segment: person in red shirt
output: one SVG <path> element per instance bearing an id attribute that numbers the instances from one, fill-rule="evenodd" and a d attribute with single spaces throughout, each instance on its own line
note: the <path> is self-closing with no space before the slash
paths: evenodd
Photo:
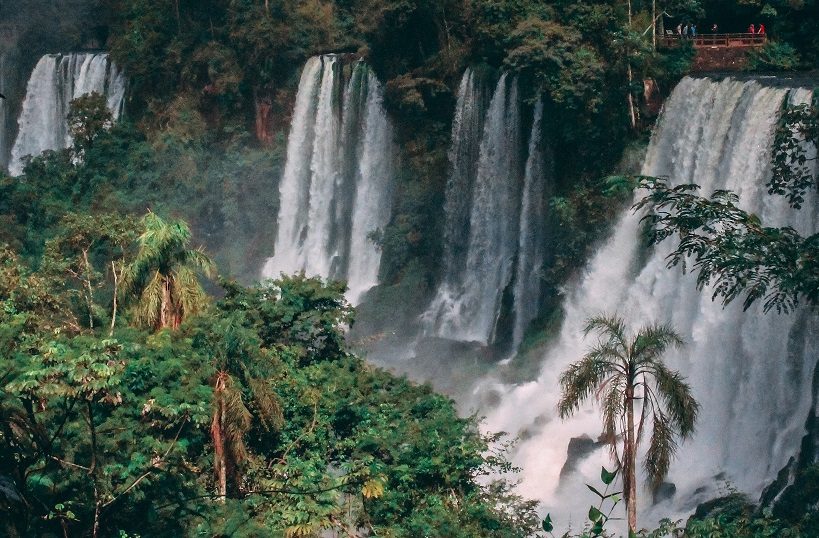
<path id="1" fill-rule="evenodd" d="M 762 35 L 763 35 L 766 33 L 764 24 L 760 24 L 758 29 L 757 34 Z"/>
<path id="2" fill-rule="evenodd" d="M 755 28 L 754 24 L 751 24 L 748 29 L 748 33 L 753 34 L 755 34 Z"/>

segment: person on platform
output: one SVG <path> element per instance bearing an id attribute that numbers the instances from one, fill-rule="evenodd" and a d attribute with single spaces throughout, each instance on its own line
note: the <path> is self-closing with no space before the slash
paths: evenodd
<path id="1" fill-rule="evenodd" d="M 697 31 L 696 26 L 693 22 L 690 26 L 690 32 L 691 38 L 695 38 L 697 34 Z"/>
<path id="2" fill-rule="evenodd" d="M 753 34 L 755 34 L 755 28 L 754 24 L 750 24 L 749 28 L 748 29 L 748 33 Z"/>
<path id="3" fill-rule="evenodd" d="M 683 28 L 683 38 L 686 39 L 689 37 L 689 25 L 687 24 L 685 24 Z"/>
<path id="4" fill-rule="evenodd" d="M 717 34 L 718 32 L 718 25 L 715 23 L 714 23 L 711 28 L 712 35 L 713 34 Z"/>
<path id="5" fill-rule="evenodd" d="M 760 23 L 758 29 L 757 34 L 760 35 L 765 35 L 766 32 L 764 24 Z"/>
<path id="6" fill-rule="evenodd" d="M 678 36 L 682 36 L 682 35 L 683 28 L 682 23 L 679 23 L 676 29 L 677 33 Z"/>

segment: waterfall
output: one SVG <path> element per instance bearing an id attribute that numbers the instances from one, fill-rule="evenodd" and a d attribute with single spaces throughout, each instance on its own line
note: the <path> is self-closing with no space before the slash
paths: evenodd
<path id="1" fill-rule="evenodd" d="M 10 96 L 7 78 L 7 56 L 5 52 L 0 55 L 0 93 L 6 96 L 6 99 L 0 97 L 0 170 L 6 169 L 9 148 L 8 147 L 8 110 L 9 106 L 7 99 Z"/>
<path id="2" fill-rule="evenodd" d="M 355 304 L 362 294 L 377 283 L 381 253 L 371 236 L 387 225 L 390 215 L 395 153 L 392 140 L 392 129 L 383 104 L 383 88 L 367 65 L 359 61 L 354 64 L 348 81 L 344 81 L 344 66 L 340 58 L 332 54 L 309 59 L 302 72 L 288 141 L 286 162 L 279 189 L 279 216 L 273 256 L 267 260 L 262 272 L 265 278 L 302 271 L 309 276 L 347 280 L 349 288 L 347 298 Z"/>
<path id="3" fill-rule="evenodd" d="M 84 94 L 95 92 L 105 95 L 114 119 L 118 119 L 124 106 L 125 78 L 108 57 L 107 53 L 73 53 L 64 55 L 52 54 L 43 56 L 36 65 L 27 84 L 26 95 L 18 122 L 18 135 L 12 148 L 9 170 L 12 175 L 19 175 L 23 168 L 23 157 L 30 155 L 35 156 L 46 150 L 64 148 L 72 144 L 66 120 L 71 100 Z"/>
<path id="4" fill-rule="evenodd" d="M 584 499 L 592 500 L 582 484 L 597 484 L 600 465 L 611 465 L 604 447 L 579 456 L 571 465 L 579 472 L 560 479 L 570 439 L 584 435 L 597 439 L 601 431 L 599 410 L 592 402 L 580 409 L 573 419 L 562 421 L 556 416 L 560 372 L 583 355 L 592 342 L 582 338 L 583 320 L 597 313 L 619 313 L 632 328 L 657 320 L 671 323 L 688 344 L 667 356 L 667 364 L 687 377 L 702 408 L 694 438 L 683 444 L 666 480 L 676 485 L 676 493 L 643 518 L 679 517 L 701 502 L 717 496 L 726 481 L 740 490 L 756 496 L 798 450 L 811 404 L 811 380 L 819 353 L 817 316 L 805 310 L 790 315 L 764 314 L 759 304 L 744 312 L 741 304 L 722 305 L 711 301 L 710 291 L 697 292 L 694 275 L 665 267 L 672 244 L 662 244 L 647 253 L 640 241 L 640 216 L 626 210 L 615 226 L 612 234 L 592 258 L 580 282 L 566 294 L 564 322 L 559 335 L 544 357 L 538 379 L 514 387 L 486 384 L 502 395 L 500 405 L 489 413 L 486 427 L 490 430 L 524 434 L 513 455 L 513 462 L 525 469 L 520 493 L 538 498 L 565 521 L 584 521 Z M 716 189 L 731 189 L 740 195 L 740 206 L 759 215 L 768 225 L 792 225 L 804 234 L 817 230 L 817 200 L 814 192 L 801 211 L 790 211 L 782 198 L 767 194 L 772 141 L 779 111 L 786 97 L 795 102 L 809 102 L 810 91 L 762 86 L 759 82 L 684 78 L 670 96 L 652 138 L 642 171 L 645 175 L 668 176 L 673 184 L 697 182 L 706 196 Z M 650 503 L 650 495 L 643 489 L 640 500 L 644 510 Z"/>
<path id="5" fill-rule="evenodd" d="M 453 285 L 464 269 L 469 233 L 469 223 L 473 182 L 477 173 L 480 145 L 484 128 L 484 122 L 489 99 L 488 92 L 483 80 L 471 68 L 467 68 L 460 83 L 452 129 L 449 159 L 451 170 L 447 183 L 445 205 L 445 217 L 443 271 L 444 285 Z"/>
<path id="6" fill-rule="evenodd" d="M 391 182 L 384 179 L 393 176 L 394 151 L 392 144 L 392 129 L 383 106 L 383 90 L 374 75 L 367 70 L 363 118 L 363 129 L 364 137 L 359 147 L 357 178 L 352 214 L 352 228 L 347 276 L 350 301 L 356 303 L 361 294 L 378 283 L 378 273 L 380 258 L 380 251 L 368 235 L 374 231 L 381 229 L 389 221 L 391 205 Z"/>
<path id="7" fill-rule="evenodd" d="M 515 344 L 519 343 L 526 327 L 537 314 L 539 287 L 537 272 L 543 259 L 543 207 L 545 167 L 541 144 L 542 104 L 536 106 L 525 170 L 522 162 L 521 109 L 517 80 L 504 73 L 500 76 L 488 107 L 483 107 L 484 91 L 472 70 L 467 70 L 460 85 L 452 138 L 450 157 L 451 173 L 447 186 L 444 266 L 442 283 L 422 319 L 426 332 L 448 339 L 489 344 L 495 342 L 505 293 L 514 279 Z M 480 145 L 475 148 L 475 135 L 481 131 Z"/>
<path id="8" fill-rule="evenodd" d="M 543 102 L 539 100 L 535 107 L 526 165 L 520 215 L 517 264 L 514 291 L 514 324 L 512 338 L 513 347 L 517 348 L 523 339 L 526 328 L 537 315 L 541 290 L 541 275 L 540 270 L 544 261 L 544 234 L 545 212 L 544 203 L 546 186 L 543 179 L 547 173 L 543 146 L 541 138 L 543 109 Z"/>

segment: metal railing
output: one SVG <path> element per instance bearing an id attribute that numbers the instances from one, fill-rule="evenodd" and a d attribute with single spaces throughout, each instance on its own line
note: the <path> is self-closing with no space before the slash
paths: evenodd
<path id="1" fill-rule="evenodd" d="M 689 36 L 681 36 L 668 29 L 665 35 L 659 37 L 659 41 L 662 46 L 673 47 L 678 45 L 683 42 L 691 42 L 694 47 L 738 47 L 763 46 L 767 41 L 767 34 L 740 33 L 720 34 L 707 34 L 697 35 L 693 37 Z"/>

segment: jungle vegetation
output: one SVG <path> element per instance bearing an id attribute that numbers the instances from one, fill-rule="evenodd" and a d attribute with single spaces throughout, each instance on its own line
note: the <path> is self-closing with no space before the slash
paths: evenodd
<path id="1" fill-rule="evenodd" d="M 514 71 L 526 84 L 528 100 L 545 95 L 552 136 L 561 144 L 550 222 L 562 249 L 543 268 L 552 296 L 584 258 L 628 196 L 601 179 L 617 167 L 625 149 L 644 144 L 653 119 L 643 95 L 643 78 L 654 78 L 664 93 L 687 71 L 691 50 L 655 52 L 644 36 L 654 5 L 646 1 L 400 0 L 104 0 L 107 49 L 130 77 L 126 119 L 114 125 L 94 95 L 74 103 L 70 119 L 75 146 L 32 157 L 20 178 L 0 178 L 0 495 L 1 533 L 11 536 L 263 536 L 310 536 L 325 528 L 353 537 L 365 532 L 386 536 L 524 537 L 540 527 L 533 504 L 512 494 L 510 481 L 485 481 L 485 477 L 510 470 L 500 438 L 480 436 L 475 419 L 458 417 L 449 399 L 368 365 L 345 348 L 343 330 L 355 317 L 343 298 L 343 285 L 295 276 L 249 287 L 271 245 L 267 236 L 277 212 L 276 188 L 299 68 L 310 55 L 342 51 L 366 58 L 383 80 L 404 156 L 393 219 L 384 235 L 383 278 L 389 286 L 409 279 L 429 285 L 436 279 L 451 117 L 458 78 L 467 64 Z M 659 1 L 656 9 L 698 20 L 756 17 L 790 50 L 791 65 L 814 67 L 819 56 L 816 0 Z M 767 515 L 735 496 L 689 524 L 690 536 L 810 535 L 814 467 L 796 478 L 804 487 Z M 763 298 L 773 288 L 815 304 L 814 268 L 816 239 L 792 238 L 771 283 L 758 294 L 747 272 L 729 279 Z M 729 206 L 740 237 L 728 246 L 753 246 L 773 233 Z M 717 207 L 686 197 L 705 213 L 702 231 L 731 198 L 716 199 Z M 656 207 L 685 207 L 655 183 Z M 684 250 L 681 255 L 721 256 L 726 250 Z M 665 220 L 669 237 L 691 224 Z M 717 278 L 719 263 L 706 265 Z M 805 109 L 807 125 L 816 109 Z"/>

